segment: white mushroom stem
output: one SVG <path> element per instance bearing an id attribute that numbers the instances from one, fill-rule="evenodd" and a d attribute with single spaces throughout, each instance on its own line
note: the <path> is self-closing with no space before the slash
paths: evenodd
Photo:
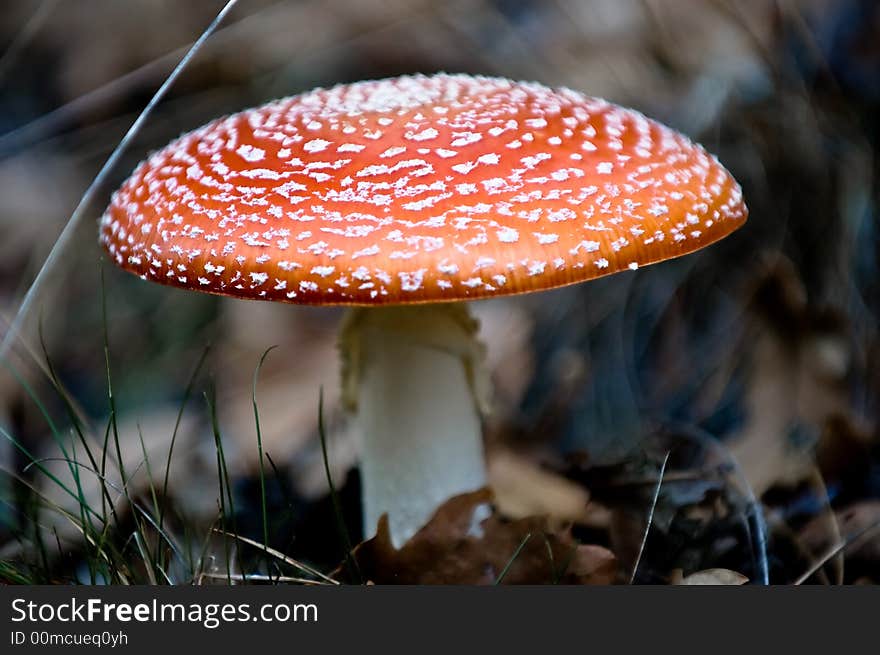
<path id="1" fill-rule="evenodd" d="M 464 305 L 447 303 L 373 308 L 354 308 L 348 312 L 340 342 L 343 365 L 343 390 L 345 402 L 353 412 L 362 437 L 361 471 L 365 536 L 374 535 L 380 517 L 387 512 L 392 543 L 399 548 L 424 525 L 441 504 L 453 496 L 481 488 L 486 482 L 480 415 L 488 386 L 483 368 L 484 348 L 476 338 L 477 324 Z"/>

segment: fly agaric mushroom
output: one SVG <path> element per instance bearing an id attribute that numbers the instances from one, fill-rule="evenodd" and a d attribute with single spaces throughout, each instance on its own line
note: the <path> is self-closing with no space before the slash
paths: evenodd
<path id="1" fill-rule="evenodd" d="M 369 535 L 386 512 L 393 542 L 400 546 L 425 523 L 442 501 L 485 485 L 480 413 L 486 395 L 483 349 L 464 301 L 550 289 L 677 257 L 715 242 L 742 225 L 748 215 L 738 184 L 713 156 L 680 134 L 640 114 L 574 91 L 494 78 L 440 74 L 354 83 L 286 98 L 215 121 L 178 139 L 143 162 L 115 195 L 101 222 L 101 240 L 114 263 L 148 280 L 208 293 L 309 305 L 351 305 L 341 333 L 344 397 L 361 429 L 364 524 Z"/>

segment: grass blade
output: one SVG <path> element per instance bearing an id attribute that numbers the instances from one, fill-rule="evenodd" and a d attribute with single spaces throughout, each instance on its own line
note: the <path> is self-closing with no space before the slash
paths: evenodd
<path id="1" fill-rule="evenodd" d="M 263 539 L 264 544 L 268 547 L 269 538 L 268 533 L 268 523 L 264 463 L 263 448 L 258 407 L 256 396 L 257 383 L 260 371 L 268 354 L 277 346 L 272 346 L 264 351 L 254 371 L 252 389 L 252 400 L 257 440 L 259 460 L 259 470 L 261 497 L 261 507 L 262 517 Z"/>
<path id="2" fill-rule="evenodd" d="M 532 536 L 532 533 L 528 533 L 522 540 L 494 582 L 495 585 L 500 585 L 512 566 L 523 550 Z"/>
<path id="3" fill-rule="evenodd" d="M 210 345 L 205 347 L 192 373 L 185 389 L 175 422 L 166 460 L 166 464 L 162 490 L 163 499 L 168 498 L 168 491 L 169 477 L 171 468 L 172 456 L 184 410 L 193 390 L 198 375 L 202 368 L 210 350 Z M 164 524 L 164 505 L 159 509 L 158 522 L 160 529 Z"/>
<path id="4" fill-rule="evenodd" d="M 337 491 L 333 482 L 329 464 L 323 407 L 323 386 L 319 391 L 318 424 L 319 437 L 321 445 L 323 462 L 332 502 L 338 531 L 344 545 L 346 553 L 346 566 L 350 569 L 349 573 L 354 574 L 354 578 L 363 583 L 363 578 L 357 561 L 353 554 L 353 546 L 344 519 L 341 503 Z"/>
<path id="5" fill-rule="evenodd" d="M 292 558 L 277 550 L 238 534 L 219 531 L 215 529 L 214 531 L 260 549 L 265 549 L 266 552 L 281 561 L 293 567 L 322 580 L 328 584 L 339 585 L 340 583 L 327 575 L 310 566 Z"/>

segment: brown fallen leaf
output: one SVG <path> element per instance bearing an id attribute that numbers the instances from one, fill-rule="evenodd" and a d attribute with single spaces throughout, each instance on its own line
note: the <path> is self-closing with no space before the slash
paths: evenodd
<path id="1" fill-rule="evenodd" d="M 348 567 L 342 566 L 333 575 L 344 582 L 368 581 L 378 584 L 495 584 L 504 571 L 503 584 L 611 584 L 618 574 L 615 556 L 604 547 L 579 544 L 572 538 L 569 530 L 553 530 L 545 517 L 531 517 L 506 522 L 493 513 L 480 524 L 481 534 L 475 534 L 471 524 L 475 509 L 492 502 L 492 495 L 488 488 L 452 498 L 439 508 L 427 525 L 398 550 L 391 543 L 386 516 L 380 519 L 376 536 L 358 545 L 353 552 L 362 580 L 354 580 Z"/>
<path id="2" fill-rule="evenodd" d="M 683 577 L 681 569 L 676 569 L 673 573 L 671 582 L 675 585 L 742 585 L 748 582 L 748 578 L 738 572 L 722 568 L 712 568 L 701 571 L 698 571 Z"/>
<path id="3" fill-rule="evenodd" d="M 494 493 L 496 507 L 503 516 L 514 519 L 538 515 L 545 515 L 556 520 L 583 523 L 588 519 L 587 507 L 590 500 L 589 492 L 582 486 L 562 476 L 541 468 L 529 459 L 505 449 L 498 448 L 489 453 L 488 462 L 489 485 Z"/>

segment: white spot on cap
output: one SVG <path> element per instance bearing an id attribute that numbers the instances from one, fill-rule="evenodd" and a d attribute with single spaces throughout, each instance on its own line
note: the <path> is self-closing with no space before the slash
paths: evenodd
<path id="1" fill-rule="evenodd" d="M 370 256 L 378 254 L 380 251 L 380 247 L 373 245 L 355 252 L 352 255 L 352 259 L 356 259 L 362 257 Z"/>
<path id="2" fill-rule="evenodd" d="M 543 274 L 546 266 L 546 262 L 540 261 L 533 261 L 527 266 L 528 276 L 534 276 Z"/>
<path id="3" fill-rule="evenodd" d="M 421 269 L 411 272 L 400 272 L 398 275 L 401 282 L 401 290 L 409 292 L 416 291 L 422 288 L 424 275 L 427 269 Z"/>
<path id="4" fill-rule="evenodd" d="M 267 273 L 255 272 L 250 272 L 250 276 L 253 286 L 258 286 L 263 284 L 267 281 L 269 277 Z"/>
<path id="5" fill-rule="evenodd" d="M 236 153 L 248 162 L 258 162 L 264 159 L 265 155 L 265 150 L 249 145 L 241 145 L 236 151 Z"/>
<path id="6" fill-rule="evenodd" d="M 439 134 L 437 130 L 429 127 L 417 133 L 409 132 L 405 132 L 405 138 L 415 141 L 422 141 L 436 138 Z"/>
<path id="7" fill-rule="evenodd" d="M 504 243 L 513 243 L 517 242 L 519 238 L 519 234 L 517 230 L 513 228 L 509 227 L 504 227 L 498 230 L 497 230 L 496 234 L 499 240 Z"/>
<path id="8" fill-rule="evenodd" d="M 482 139 L 482 135 L 474 132 L 457 132 L 452 134 L 456 138 L 450 143 L 454 147 L 463 146 L 478 142 Z"/>
<path id="9" fill-rule="evenodd" d="M 380 154 L 380 158 L 387 158 L 396 156 L 406 152 L 407 148 L 402 146 L 397 146 L 395 147 L 390 147 Z"/>
<path id="10" fill-rule="evenodd" d="M 323 139 L 318 138 L 309 141 L 304 144 L 303 149 L 307 152 L 312 153 L 319 152 L 325 150 L 329 146 L 331 142 Z"/>
<path id="11" fill-rule="evenodd" d="M 569 251 L 573 255 L 577 255 L 580 249 L 583 249 L 587 253 L 599 251 L 600 246 L 599 242 L 590 240 L 583 240 L 573 248 Z"/>
<path id="12" fill-rule="evenodd" d="M 452 166 L 451 169 L 459 173 L 463 174 L 467 174 L 477 166 L 477 162 L 464 162 L 466 163 L 457 164 Z"/>
<path id="13" fill-rule="evenodd" d="M 544 245 L 551 244 L 557 242 L 559 238 L 559 234 L 550 234 L 534 233 L 535 236 L 539 244 Z"/>

